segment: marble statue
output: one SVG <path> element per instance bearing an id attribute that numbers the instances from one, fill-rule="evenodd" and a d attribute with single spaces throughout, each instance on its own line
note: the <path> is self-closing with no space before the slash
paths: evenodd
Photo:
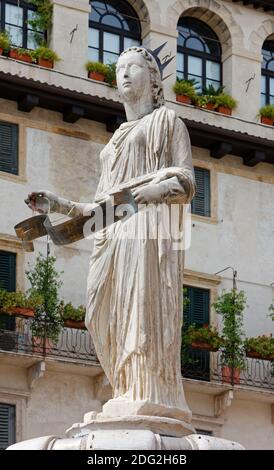
<path id="1" fill-rule="evenodd" d="M 127 119 L 116 131 L 100 155 L 102 171 L 94 202 L 103 202 L 114 192 L 124 189 L 130 190 L 138 206 L 138 212 L 125 220 L 119 221 L 95 233 L 94 251 L 91 257 L 87 288 L 86 325 L 92 337 L 98 357 L 113 390 L 113 398 L 104 405 L 102 413 L 87 413 L 83 423 L 74 424 L 67 433 L 68 438 L 49 448 L 85 448 L 89 436 L 100 435 L 106 441 L 111 432 L 115 431 L 115 439 L 121 439 L 121 448 L 164 448 L 191 448 L 188 441 L 181 442 L 183 436 L 195 434 L 191 424 L 191 412 L 186 402 L 182 385 L 180 357 L 182 315 L 183 249 L 174 249 L 171 233 L 164 237 L 157 224 L 159 209 L 163 204 L 165 217 L 171 218 L 171 207 L 177 204 L 179 216 L 176 220 L 178 230 L 183 231 L 183 205 L 191 202 L 195 191 L 195 184 L 189 136 L 186 127 L 173 111 L 165 106 L 162 82 L 163 65 L 158 57 L 161 47 L 153 52 L 141 46 L 128 48 L 120 56 L 117 65 L 117 84 L 120 96 L 125 108 Z M 50 210 L 75 216 L 84 213 L 86 205 L 63 199 L 47 191 L 32 192 L 26 201 L 30 207 L 41 212 L 45 210 L 39 203 L 39 195 L 49 199 Z M 54 440 L 53 436 L 44 438 L 36 444 L 45 448 Z M 171 436 L 175 443 L 161 441 L 154 436 Z M 131 443 L 124 444 L 126 430 L 131 430 Z M 156 236 L 150 237 L 148 233 L 148 225 L 156 229 Z M 137 438 L 138 431 L 142 437 L 140 443 Z M 142 238 L 137 235 L 137 229 L 142 232 Z M 85 444 L 79 443 L 86 436 Z"/>

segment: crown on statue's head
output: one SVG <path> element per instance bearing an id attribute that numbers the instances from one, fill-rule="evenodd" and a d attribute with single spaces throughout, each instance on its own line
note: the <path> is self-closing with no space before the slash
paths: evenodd
<path id="1" fill-rule="evenodd" d="M 165 46 L 166 46 L 167 42 L 165 42 L 154 50 L 151 50 L 143 46 L 140 46 L 144 49 L 151 55 L 152 55 L 156 62 L 160 72 L 161 78 L 163 80 L 167 79 L 170 75 L 167 76 L 163 78 L 163 73 L 165 69 L 174 58 L 174 56 L 170 58 L 170 54 L 165 57 L 163 61 L 160 60 L 159 55 L 159 54 Z"/>

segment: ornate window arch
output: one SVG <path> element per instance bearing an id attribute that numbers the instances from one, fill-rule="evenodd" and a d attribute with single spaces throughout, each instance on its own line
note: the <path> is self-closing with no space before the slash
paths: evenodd
<path id="1" fill-rule="evenodd" d="M 261 102 L 262 106 L 269 104 L 274 104 L 274 39 L 270 40 L 266 40 L 263 45 L 262 52 L 263 57 L 262 64 L 262 77 L 261 98 Z"/>
<path id="2" fill-rule="evenodd" d="M 89 18 L 89 29 L 88 56 L 89 60 L 98 61 L 105 63 L 113 63 L 117 62 L 118 56 L 128 47 L 141 44 L 141 30 L 139 18 L 133 8 L 125 0 L 109 0 L 105 1 L 101 0 L 90 0 L 91 8 L 91 12 Z"/>
<path id="3" fill-rule="evenodd" d="M 210 27 L 198 19 L 193 17 L 181 17 L 178 23 L 177 62 L 177 76 L 182 79 L 195 79 L 199 84 L 196 91 L 200 91 L 212 84 L 217 90 L 222 84 L 222 64 L 221 59 L 222 51 L 220 42 L 217 36 Z"/>
<path id="4" fill-rule="evenodd" d="M 13 46 L 17 46 L 22 48 L 33 49 L 37 48 L 37 40 L 36 42 L 37 35 L 41 35 L 42 40 L 44 37 L 44 33 L 36 31 L 29 25 L 28 20 L 34 19 L 36 8 L 26 1 L 22 0 L 18 1 L 19 0 L 0 0 L 0 29 L 8 32 Z"/>

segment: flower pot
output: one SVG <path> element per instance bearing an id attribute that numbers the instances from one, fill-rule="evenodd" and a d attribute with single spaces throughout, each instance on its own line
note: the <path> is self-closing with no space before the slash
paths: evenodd
<path id="1" fill-rule="evenodd" d="M 3 55 L 3 51 L 4 52 L 2 48 L 0 48 L 0 55 Z"/>
<path id="2" fill-rule="evenodd" d="M 191 104 L 191 98 L 189 96 L 183 95 L 176 95 L 176 101 L 187 104 Z"/>
<path id="3" fill-rule="evenodd" d="M 219 106 L 217 109 L 218 112 L 226 115 L 230 115 L 232 114 L 232 110 L 230 108 L 223 106 Z"/>
<path id="4" fill-rule="evenodd" d="M 98 81 L 105 81 L 105 77 L 104 75 L 97 72 L 89 72 L 88 76 L 90 77 L 88 78 Z"/>
<path id="5" fill-rule="evenodd" d="M 34 317 L 35 313 L 35 311 L 34 309 L 19 307 L 11 307 L 13 308 L 5 309 L 6 310 L 1 309 L 2 312 L 11 315 L 27 317 Z"/>
<path id="6" fill-rule="evenodd" d="M 206 109 L 209 110 L 213 110 L 211 111 L 215 110 L 215 105 L 212 103 L 207 103 L 205 106 Z"/>
<path id="7" fill-rule="evenodd" d="M 38 58 L 38 64 L 39 66 L 52 69 L 54 66 L 54 62 L 51 60 L 40 58 Z"/>
<path id="8" fill-rule="evenodd" d="M 231 383 L 232 379 L 231 374 L 232 376 L 232 371 L 231 367 L 225 366 L 223 367 L 222 368 L 222 381 L 226 383 Z M 239 384 L 240 382 L 240 370 L 236 368 L 234 368 L 233 380 L 234 384 Z"/>
<path id="9" fill-rule="evenodd" d="M 65 320 L 64 325 L 69 328 L 81 329 L 85 329 L 85 322 L 83 321 L 69 320 Z"/>
<path id="10" fill-rule="evenodd" d="M 49 354 L 52 352 L 53 346 L 54 345 L 53 341 L 48 338 L 45 339 L 45 344 L 44 342 L 44 338 L 39 336 L 33 336 L 32 339 L 32 343 L 33 351 L 34 353 L 43 354 Z"/>
<path id="11" fill-rule="evenodd" d="M 262 116 L 261 117 L 261 123 L 272 126 L 274 125 L 274 119 L 268 117 Z"/>
<path id="12" fill-rule="evenodd" d="M 191 343 L 191 347 L 194 349 L 204 350 L 208 351 L 212 351 L 214 352 L 218 350 L 218 348 L 213 348 L 210 344 L 200 341 L 194 341 Z"/>
<path id="13" fill-rule="evenodd" d="M 250 358 L 253 358 L 263 360 L 274 361 L 274 355 L 265 356 L 255 351 L 248 351 L 250 352 L 246 352 L 246 356 Z"/>
<path id="14" fill-rule="evenodd" d="M 15 50 L 11 49 L 9 52 L 9 57 L 17 60 L 24 61 L 30 63 L 32 62 L 32 57 L 26 54 L 20 54 Z"/>

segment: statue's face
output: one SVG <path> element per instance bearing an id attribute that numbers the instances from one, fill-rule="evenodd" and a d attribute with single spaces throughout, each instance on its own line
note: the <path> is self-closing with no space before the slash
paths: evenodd
<path id="1" fill-rule="evenodd" d="M 131 50 L 119 58 L 116 71 L 117 79 L 117 84 L 120 96 L 123 102 L 131 101 L 135 101 L 144 96 L 145 95 L 151 95 L 150 84 L 150 72 L 146 61 L 141 54 Z"/>

